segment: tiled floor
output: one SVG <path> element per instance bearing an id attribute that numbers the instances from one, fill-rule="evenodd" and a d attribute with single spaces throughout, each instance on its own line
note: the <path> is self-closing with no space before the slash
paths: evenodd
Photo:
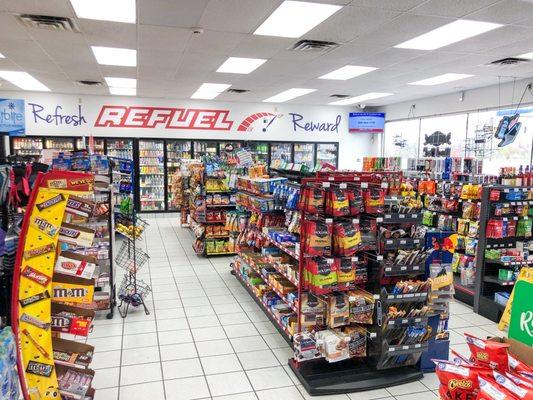
<path id="1" fill-rule="evenodd" d="M 187 400 L 191 399 L 260 400 L 301 400 L 311 398 L 299 384 L 287 365 L 291 350 L 259 308 L 231 274 L 229 266 L 230 258 L 202 258 L 195 255 L 191 247 L 192 241 L 191 231 L 178 227 L 178 218 L 167 214 L 148 217 L 150 224 L 142 244 L 151 256 L 150 262 L 139 276 L 153 288 L 153 295 L 147 299 L 150 316 L 137 308 L 124 320 L 116 313 L 114 320 L 98 319 L 87 342 L 96 346 L 92 368 L 96 370 L 94 386 L 97 390 L 96 400 Z M 422 381 L 394 387 L 353 394 L 320 397 L 324 400 L 364 400 L 377 399 L 426 400 L 437 398 L 438 383 L 434 374 L 426 374 Z M 459 303 L 451 303 L 452 316 L 450 322 L 452 347 L 464 354 L 467 349 L 462 333 L 466 331 L 478 336 L 498 335 L 496 324 L 472 312 L 471 308 Z"/>

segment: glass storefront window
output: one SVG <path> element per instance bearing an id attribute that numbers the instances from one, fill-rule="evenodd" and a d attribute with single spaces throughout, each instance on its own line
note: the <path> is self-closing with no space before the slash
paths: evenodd
<path id="1" fill-rule="evenodd" d="M 384 145 L 383 147 L 384 155 L 388 157 L 402 157 L 402 169 L 407 169 L 407 158 L 418 158 L 419 140 L 419 128 L 420 120 L 418 119 L 409 120 L 387 122 L 385 126 Z"/>

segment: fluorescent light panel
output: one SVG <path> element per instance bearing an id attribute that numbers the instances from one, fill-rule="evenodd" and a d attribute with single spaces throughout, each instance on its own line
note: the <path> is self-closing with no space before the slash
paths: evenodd
<path id="1" fill-rule="evenodd" d="M 517 56 L 518 58 L 529 59 L 533 59 L 533 52 L 529 52 L 531 53 L 527 53 Z"/>
<path id="2" fill-rule="evenodd" d="M 474 76 L 469 74 L 446 73 L 441 75 L 436 76 L 422 80 L 409 83 L 409 85 L 414 85 L 429 86 L 442 84 L 459 80 L 467 78 Z"/>
<path id="3" fill-rule="evenodd" d="M 279 103 L 287 101 L 316 91 L 316 89 L 298 88 L 291 88 L 276 95 L 263 100 L 263 102 L 270 102 Z"/>
<path id="4" fill-rule="evenodd" d="M 5 57 L 1 52 L 0 54 L 0 58 L 5 58 Z"/>
<path id="5" fill-rule="evenodd" d="M 216 71 L 222 73 L 227 73 L 248 74 L 252 72 L 268 60 L 264 59 L 249 58 L 235 57 L 229 57 Z"/>
<path id="6" fill-rule="evenodd" d="M 110 87 L 109 90 L 112 95 L 135 96 L 136 94 L 136 88 L 118 87 Z"/>
<path id="7" fill-rule="evenodd" d="M 137 80 L 132 78 L 109 77 L 105 77 L 106 82 L 109 87 L 122 88 L 136 88 Z"/>
<path id="8" fill-rule="evenodd" d="M 133 67 L 137 66 L 137 51 L 133 49 L 116 48 L 108 47 L 95 46 L 91 46 L 93 52 L 98 63 L 104 65 L 124 66 Z"/>
<path id="9" fill-rule="evenodd" d="M 479 21 L 465 20 L 457 20 L 419 36 L 395 46 L 397 48 L 401 48 L 423 50 L 433 50 L 476 36 L 495 29 L 501 27 L 501 24 L 491 23 Z"/>
<path id="10" fill-rule="evenodd" d="M 128 23 L 136 23 L 136 0 L 70 0 L 71 3 L 78 18 L 92 19 L 97 20 L 110 21 Z"/>
<path id="11" fill-rule="evenodd" d="M 35 91 L 50 91 L 50 89 L 43 84 L 28 73 L 20 71 L 0 71 L 0 78 L 1 78 L 10 82 L 14 85 L 24 90 Z"/>
<path id="12" fill-rule="evenodd" d="M 337 5 L 286 0 L 262 23 L 254 33 L 256 35 L 274 36 L 292 38 L 298 38 L 328 18 L 342 7 Z"/>
<path id="13" fill-rule="evenodd" d="M 358 96 L 349 98 L 336 101 L 329 103 L 331 105 L 349 105 L 375 99 L 386 97 L 393 95 L 393 93 L 388 93 L 372 92 L 370 93 L 365 94 Z"/>
<path id="14" fill-rule="evenodd" d="M 379 68 L 371 67 L 359 66 L 351 65 L 347 65 L 324 75 L 320 76 L 319 79 L 343 80 L 347 80 L 370 72 Z"/>
<path id="15" fill-rule="evenodd" d="M 204 83 L 203 83 L 191 97 L 191 99 L 204 99 L 208 100 L 216 98 L 220 94 L 229 88 L 231 84 Z"/>

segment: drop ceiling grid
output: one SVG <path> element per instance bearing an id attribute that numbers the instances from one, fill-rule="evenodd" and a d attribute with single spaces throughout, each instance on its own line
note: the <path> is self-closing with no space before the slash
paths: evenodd
<path id="1" fill-rule="evenodd" d="M 4 0 L 0 5 L 0 52 L 8 57 L 0 60 L 0 69 L 25 69 L 56 92 L 91 94 L 109 94 L 106 87 L 88 88 L 75 85 L 74 81 L 83 79 L 102 80 L 107 76 L 138 78 L 138 96 L 187 98 L 204 82 L 231 83 L 234 88 L 250 89 L 248 93 L 238 95 L 223 93 L 218 99 L 224 101 L 258 101 L 291 87 L 309 87 L 319 89 L 292 102 L 307 104 L 326 104 L 333 93 L 356 95 L 370 91 L 389 91 L 397 95 L 378 100 L 375 104 L 389 104 L 408 98 L 423 97 L 497 83 L 499 75 L 525 77 L 533 75 L 529 66 L 494 68 L 483 65 L 495 59 L 533 51 L 533 4 L 520 0 L 311 0 L 346 6 L 337 13 L 308 33 L 303 38 L 340 42 L 341 46 L 325 54 L 296 53 L 287 50 L 297 39 L 255 36 L 251 34 L 279 4 L 282 0 L 137 0 L 138 24 L 127 24 L 80 19 L 76 21 L 82 33 L 54 32 L 25 28 L 16 21 L 13 13 L 31 13 L 75 17 L 69 0 Z M 454 20 L 459 17 L 512 24 L 433 52 L 392 48 L 397 44 Z M 96 63 L 89 45 L 135 48 L 139 51 L 137 68 L 103 66 Z M 228 56 L 267 58 L 268 62 L 249 75 L 221 74 L 214 72 Z M 377 71 L 346 81 L 323 81 L 316 77 L 349 63 L 379 67 Z M 410 82 L 447 72 L 470 73 L 477 77 L 436 87 L 421 87 L 405 85 Z M 11 83 L 2 82 L 1 90 L 17 90 Z M 203 35 L 194 35 L 190 28 L 198 26 L 204 29 Z"/>

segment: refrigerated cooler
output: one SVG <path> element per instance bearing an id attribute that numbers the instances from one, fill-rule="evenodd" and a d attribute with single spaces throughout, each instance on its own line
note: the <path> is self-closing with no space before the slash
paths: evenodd
<path id="1" fill-rule="evenodd" d="M 165 188 L 164 183 L 165 179 L 164 148 L 164 140 L 138 140 L 139 152 L 139 193 L 140 211 L 165 211 Z"/>
<path id="2" fill-rule="evenodd" d="M 225 160 L 231 164 L 236 164 L 238 163 L 236 151 L 244 146 L 242 142 L 219 142 L 219 154 L 220 158 Z"/>
<path id="3" fill-rule="evenodd" d="M 294 143 L 294 164 L 300 164 L 305 165 L 310 169 L 314 167 L 315 161 L 315 145 L 312 143 Z"/>
<path id="4" fill-rule="evenodd" d="M 259 162 L 269 165 L 269 146 L 268 142 L 246 142 L 246 146 L 250 151 L 252 155 L 253 162 Z"/>
<path id="5" fill-rule="evenodd" d="M 166 140 L 166 164 L 167 188 L 166 209 L 170 211 L 178 209 L 173 206 L 173 194 L 172 185 L 173 180 L 172 178 L 174 174 L 181 166 L 181 159 L 191 159 L 192 155 L 191 150 L 191 141 L 187 140 Z"/>
<path id="6" fill-rule="evenodd" d="M 75 139 L 71 137 L 46 137 L 44 140 L 44 149 L 53 150 L 57 150 L 63 152 L 67 151 L 71 151 L 71 152 L 75 150 Z"/>
<path id="7" fill-rule="evenodd" d="M 316 152 L 316 164 L 320 165 L 325 162 L 334 166 L 338 166 L 338 143 L 317 143 Z"/>
<path id="8" fill-rule="evenodd" d="M 194 141 L 193 144 L 193 151 L 194 149 L 193 157 L 197 159 L 201 158 L 201 156 L 208 155 L 216 155 L 218 150 L 218 143 L 215 141 Z"/>
<path id="9" fill-rule="evenodd" d="M 270 164 L 273 164 L 276 160 L 280 160 L 288 163 L 292 162 L 292 143 L 270 143 Z"/>
<path id="10" fill-rule="evenodd" d="M 40 158 L 43 148 L 43 137 L 11 137 L 11 154 L 30 157 Z"/>
<path id="11" fill-rule="evenodd" d="M 102 138 L 93 138 L 93 154 L 100 155 L 105 155 L 105 140 Z M 85 150 L 89 151 L 90 138 L 86 137 L 81 137 L 74 139 L 76 140 L 75 151 Z"/>
<path id="12" fill-rule="evenodd" d="M 106 151 L 108 156 L 122 158 L 126 159 L 133 160 L 133 139 L 106 139 Z"/>

